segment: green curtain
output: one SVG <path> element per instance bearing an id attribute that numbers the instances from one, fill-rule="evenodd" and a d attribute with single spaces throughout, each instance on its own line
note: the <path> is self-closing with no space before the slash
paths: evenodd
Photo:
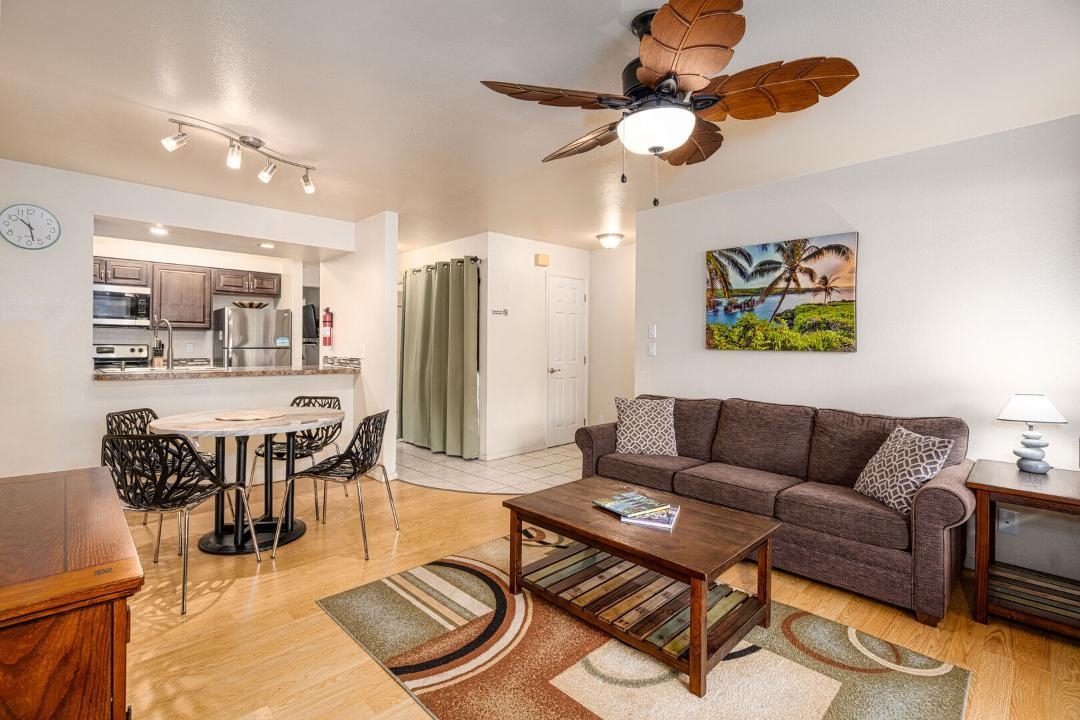
<path id="1" fill-rule="evenodd" d="M 434 451 L 467 458 L 476 458 L 479 454 L 479 435 L 478 368 L 479 258 L 467 257 L 406 271 L 403 282 L 404 303 L 401 356 L 401 436 L 403 440 Z"/>

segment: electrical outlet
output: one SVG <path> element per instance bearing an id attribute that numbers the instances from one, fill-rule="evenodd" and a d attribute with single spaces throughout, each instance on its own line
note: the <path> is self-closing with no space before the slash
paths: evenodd
<path id="1" fill-rule="evenodd" d="M 1006 534 L 1015 535 L 1019 535 L 1019 512 L 1002 508 L 998 512 L 998 523 L 997 528 L 999 532 Z"/>
<path id="2" fill-rule="evenodd" d="M 599 414 L 598 418 L 598 422 L 600 423 L 604 423 L 606 421 L 605 416 L 604 414 Z"/>
<path id="3" fill-rule="evenodd" d="M 193 353 L 194 351 L 194 343 L 190 342 L 188 342 L 185 346 L 185 352 L 189 354 Z"/>

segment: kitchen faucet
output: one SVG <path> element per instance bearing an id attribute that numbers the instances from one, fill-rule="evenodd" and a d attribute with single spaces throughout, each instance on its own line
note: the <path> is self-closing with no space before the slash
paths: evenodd
<path id="1" fill-rule="evenodd" d="M 166 366 L 168 370 L 174 369 L 174 340 L 173 327 L 170 321 L 164 318 L 158 318 L 155 316 L 153 322 L 153 338 L 155 347 L 158 340 L 158 331 L 162 323 L 166 324 L 167 331 L 168 353 L 166 359 Z"/>

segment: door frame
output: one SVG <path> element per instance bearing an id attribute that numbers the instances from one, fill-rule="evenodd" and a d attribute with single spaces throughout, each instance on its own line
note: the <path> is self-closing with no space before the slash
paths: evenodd
<path id="1" fill-rule="evenodd" d="M 570 274 L 562 274 L 545 271 L 545 354 L 543 368 L 545 384 L 545 413 L 544 424 L 545 448 L 553 447 L 549 434 L 550 422 L 550 400 L 549 385 L 547 370 L 549 366 L 551 344 L 550 331 L 550 281 L 554 278 L 579 281 L 583 283 L 585 297 L 583 302 L 584 316 L 581 327 L 583 336 L 583 374 L 580 393 L 583 416 L 583 427 L 588 425 L 589 375 L 588 356 L 590 334 L 588 297 L 589 291 L 589 278 Z"/>

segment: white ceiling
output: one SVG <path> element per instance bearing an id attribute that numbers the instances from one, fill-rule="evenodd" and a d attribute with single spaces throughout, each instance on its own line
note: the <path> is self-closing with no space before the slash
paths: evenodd
<path id="1" fill-rule="evenodd" d="M 634 212 L 651 206 L 653 171 L 650 158 L 632 157 L 629 186 L 618 183 L 621 155 L 618 142 L 583 156 L 541 165 L 540 157 L 615 117 L 615 112 L 542 107 L 496 95 L 478 83 L 490 79 L 619 93 L 621 68 L 636 54 L 636 41 L 626 29 L 634 14 L 657 3 L 637 0 L 472 0 L 265 2 L 254 0 L 114 0 L 2 0 L 0 36 L 0 157 L 30 162 L 336 218 L 359 219 L 385 209 L 399 212 L 402 248 L 412 248 L 486 230 L 593 248 L 595 233 L 618 230 L 633 236 Z M 684 168 L 661 167 L 662 200 L 667 203 L 804 174 L 1080 113 L 1080 3 L 1075 0 L 746 0 L 747 31 L 728 70 L 813 55 L 841 55 L 855 62 L 863 76 L 841 93 L 804 112 L 764 120 L 723 122 L 726 144 L 708 163 Z M 316 195 L 303 195 L 295 169 L 282 167 L 269 187 L 254 180 L 260 163 L 248 154 L 242 171 L 227 170 L 223 140 L 194 132 L 188 147 L 170 155 L 160 147 L 170 112 L 195 116 L 262 137 L 278 151 L 318 165 Z"/>

